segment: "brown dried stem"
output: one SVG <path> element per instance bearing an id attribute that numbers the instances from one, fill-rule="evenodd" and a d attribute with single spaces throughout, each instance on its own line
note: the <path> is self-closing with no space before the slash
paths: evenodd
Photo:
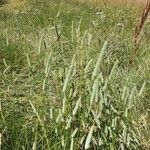
<path id="1" fill-rule="evenodd" d="M 135 45 L 132 51 L 130 62 L 133 63 L 135 61 L 137 50 L 139 47 L 140 42 L 141 38 L 141 33 L 144 27 L 144 25 L 148 17 L 148 15 L 150 11 L 150 0 L 147 0 L 147 2 L 144 9 L 142 14 L 141 19 L 138 25 L 136 26 L 134 36 L 134 41 Z"/>

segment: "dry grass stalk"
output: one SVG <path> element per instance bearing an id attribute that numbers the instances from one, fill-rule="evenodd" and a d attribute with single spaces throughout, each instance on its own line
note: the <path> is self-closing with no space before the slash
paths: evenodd
<path id="1" fill-rule="evenodd" d="M 134 39 L 135 41 L 135 45 L 138 45 L 140 40 L 140 35 L 141 33 L 147 18 L 148 18 L 148 15 L 150 11 L 150 0 L 147 0 L 146 6 L 145 7 L 141 18 L 140 23 L 136 26 Z"/>
<path id="2" fill-rule="evenodd" d="M 134 36 L 134 41 L 135 45 L 132 51 L 131 59 L 130 60 L 132 64 L 135 60 L 136 54 L 136 52 L 139 47 L 139 46 L 141 39 L 141 33 L 144 27 L 144 25 L 148 17 L 148 15 L 150 11 L 150 0 L 147 0 L 147 2 L 143 11 L 143 13 L 140 21 L 138 25 L 136 26 Z"/>

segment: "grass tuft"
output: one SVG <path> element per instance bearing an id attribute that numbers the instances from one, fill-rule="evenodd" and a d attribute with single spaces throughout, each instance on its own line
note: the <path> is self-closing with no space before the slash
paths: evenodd
<path id="1" fill-rule="evenodd" d="M 96 5 L 75 1 L 66 0 L 62 1 L 58 0 L 32 0 L 26 2 L 25 7 L 13 7 L 13 11 L 9 11 L 9 4 L 0 8 L 0 98 L 1 132 L 0 136 L 1 140 L 0 147 L 4 150 L 38 149 L 43 150 L 69 150 L 90 149 L 95 150 L 99 149 L 104 150 L 146 150 L 150 149 L 149 141 L 150 133 L 150 57 L 150 49 L 149 26 L 148 22 L 145 22 L 145 26 L 140 33 L 142 39 L 136 52 L 136 56 L 132 58 L 130 54 L 135 46 L 133 39 L 133 35 L 136 23 L 142 9 L 138 6 L 121 4 L 113 5 L 103 2 Z M 134 60 L 134 65 L 130 67 L 130 60 Z"/>

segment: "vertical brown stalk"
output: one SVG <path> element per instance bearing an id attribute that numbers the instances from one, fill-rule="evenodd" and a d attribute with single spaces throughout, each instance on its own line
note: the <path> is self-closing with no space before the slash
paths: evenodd
<path id="1" fill-rule="evenodd" d="M 130 57 L 130 62 L 133 64 L 136 58 L 136 54 L 139 47 L 140 42 L 141 38 L 141 33 L 144 27 L 144 25 L 146 21 L 146 20 L 148 17 L 148 15 L 150 11 L 150 0 L 147 0 L 147 2 L 144 9 L 142 14 L 141 19 L 138 25 L 136 26 L 134 36 L 134 41 L 135 45 L 132 51 L 131 58 Z"/>

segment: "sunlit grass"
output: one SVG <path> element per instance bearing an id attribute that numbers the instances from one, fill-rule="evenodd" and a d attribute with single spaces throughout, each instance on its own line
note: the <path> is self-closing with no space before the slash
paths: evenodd
<path id="1" fill-rule="evenodd" d="M 12 12 L 16 12 L 16 11 L 25 9 L 27 4 L 27 0 L 6 0 L 6 2 L 4 6 L 3 4 L 1 8 L 0 6 L 0 10 L 6 10 Z"/>
<path id="2" fill-rule="evenodd" d="M 2 9 L 0 11 L 0 17 L 1 21 L 0 28 L 0 95 L 1 104 L 0 106 L 1 112 L 1 145 L 4 150 L 28 149 L 53 150 L 69 150 L 89 149 L 116 150 L 145 150 L 149 149 L 150 121 L 149 115 L 150 111 L 150 62 L 149 39 L 145 33 L 149 27 L 146 23 L 142 36 L 142 40 L 140 44 L 134 66 L 130 66 L 130 57 L 131 51 L 134 47 L 133 36 L 135 25 L 140 12 L 137 8 L 124 6 L 120 7 L 111 5 L 101 5 L 97 6 L 84 3 L 72 2 L 66 0 L 62 2 L 58 0 L 37 0 L 35 1 L 30 1 L 30 6 L 28 9 L 20 10 L 16 13 Z"/>

